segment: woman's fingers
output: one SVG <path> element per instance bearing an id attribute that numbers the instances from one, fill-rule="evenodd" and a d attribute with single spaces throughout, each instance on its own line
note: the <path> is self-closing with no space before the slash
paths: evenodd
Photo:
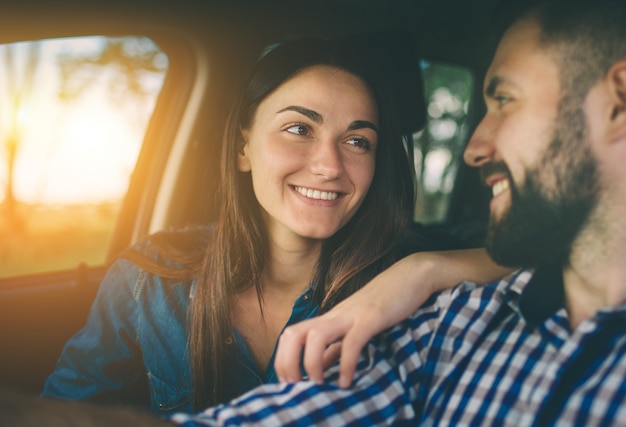
<path id="1" fill-rule="evenodd" d="M 340 340 L 328 346 L 324 352 L 322 361 L 323 369 L 325 370 L 338 360 L 340 356 L 342 345 Z"/>
<path id="2" fill-rule="evenodd" d="M 306 371 L 310 379 L 316 381 L 323 381 L 323 356 L 328 344 L 330 343 L 326 342 L 331 339 L 324 334 L 317 326 L 308 331 L 304 351 L 303 362 L 305 371 Z"/>
<path id="3" fill-rule="evenodd" d="M 304 321 L 286 328 L 280 337 L 275 360 L 275 369 L 279 380 L 292 382 L 301 379 L 301 361 L 310 379 L 319 381 L 323 380 L 324 362 L 324 354 L 328 346 L 339 340 L 345 333 L 346 328 L 345 322 L 335 321 L 326 315 Z"/>
<path id="4" fill-rule="evenodd" d="M 339 386 L 343 388 L 349 387 L 352 382 L 360 354 L 369 340 L 374 334 L 375 332 L 365 329 L 353 328 L 344 338 L 341 345 L 340 368 Z"/>
<path id="5" fill-rule="evenodd" d="M 286 328 L 280 336 L 274 362 L 275 370 L 279 380 L 285 382 L 293 382 L 301 379 L 301 374 L 300 363 L 302 352 L 306 339 L 306 329 L 302 327 L 304 322 L 300 324 Z"/>
<path id="6" fill-rule="evenodd" d="M 351 322 L 327 315 L 322 316 L 304 321 L 286 328 L 280 338 L 274 363 L 277 376 L 280 381 L 291 382 L 302 379 L 301 362 L 310 380 L 323 381 L 323 371 L 340 358 L 340 374 L 339 385 L 345 388 L 351 384 L 359 357 L 362 350 L 369 340 L 384 327 L 379 319 L 368 322 Z"/>

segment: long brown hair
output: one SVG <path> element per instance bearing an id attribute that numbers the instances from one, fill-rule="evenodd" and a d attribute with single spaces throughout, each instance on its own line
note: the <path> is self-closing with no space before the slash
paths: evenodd
<path id="1" fill-rule="evenodd" d="M 248 128 L 260 103 L 279 86 L 300 71 L 314 65 L 328 65 L 341 68 L 359 77 L 368 84 L 377 101 L 379 114 L 379 141 L 376 153 L 374 178 L 361 207 L 350 221 L 332 237 L 324 241 L 314 276 L 313 298 L 323 312 L 357 290 L 395 260 L 393 247 L 410 221 L 414 200 L 414 190 L 412 170 L 394 114 L 391 100 L 375 77 L 369 75 L 356 54 L 344 45 L 315 39 L 303 39 L 282 44 L 265 55 L 257 64 L 244 88 L 234 102 L 225 131 L 221 157 L 221 183 L 218 193 L 219 218 L 210 236 L 182 239 L 186 242 L 197 243 L 195 255 L 185 254 L 188 270 L 197 273 L 197 285 L 191 305 L 189 349 L 194 387 L 194 407 L 199 408 L 223 402 L 236 396 L 227 380 L 233 376 L 235 359 L 230 304 L 231 296 L 255 285 L 258 291 L 268 245 L 268 239 L 258 203 L 254 195 L 250 175 L 237 171 L 236 160 L 241 141 L 240 129 Z M 204 254 L 201 264 L 196 263 L 200 245 Z"/>

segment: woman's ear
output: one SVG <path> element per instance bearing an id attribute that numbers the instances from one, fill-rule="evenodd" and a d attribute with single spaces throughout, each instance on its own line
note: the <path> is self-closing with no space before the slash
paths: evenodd
<path id="1" fill-rule="evenodd" d="M 611 111 L 611 132 L 614 138 L 617 137 L 620 139 L 626 137 L 626 60 L 620 60 L 611 66 L 607 74 L 607 82 L 610 93 L 612 106 Z"/>
<path id="2" fill-rule="evenodd" d="M 240 172 L 251 172 L 251 167 L 250 160 L 248 154 L 248 139 L 249 133 L 245 130 L 241 130 L 240 135 L 240 141 L 238 142 L 237 167 Z"/>

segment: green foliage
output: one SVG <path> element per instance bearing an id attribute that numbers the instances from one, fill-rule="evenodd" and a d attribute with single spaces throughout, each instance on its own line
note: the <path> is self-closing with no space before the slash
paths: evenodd
<path id="1" fill-rule="evenodd" d="M 448 202 L 468 134 L 468 130 L 466 122 L 468 105 L 473 91 L 473 76 L 466 69 L 445 64 L 422 62 L 424 85 L 428 118 L 426 128 L 413 136 L 413 140 L 415 151 L 418 186 L 415 220 L 425 223 L 435 223 L 442 222 L 447 214 Z"/>
<path id="2" fill-rule="evenodd" d="M 168 64 L 167 57 L 150 39 L 143 37 L 130 37 L 105 38 L 102 48 L 89 54 L 77 54 L 68 52 L 58 55 L 58 62 L 61 73 L 61 87 L 58 95 L 63 99 L 70 100 L 81 95 L 85 89 L 101 79 L 106 79 L 110 95 L 115 102 L 126 99 L 129 94 L 142 100 L 154 95 L 153 90 L 144 76 L 151 74 L 162 74 L 166 71 Z"/>

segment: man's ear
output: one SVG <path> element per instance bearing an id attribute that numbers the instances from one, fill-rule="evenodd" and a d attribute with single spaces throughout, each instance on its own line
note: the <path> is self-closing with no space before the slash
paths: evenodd
<path id="1" fill-rule="evenodd" d="M 612 106 L 611 111 L 611 131 L 613 139 L 626 137 L 626 60 L 620 60 L 611 66 L 607 74 L 607 82 L 610 93 Z"/>
<path id="2" fill-rule="evenodd" d="M 240 130 L 240 141 L 238 142 L 237 167 L 240 172 L 250 172 L 251 168 L 250 160 L 248 154 L 248 139 L 249 133 L 245 130 Z"/>

